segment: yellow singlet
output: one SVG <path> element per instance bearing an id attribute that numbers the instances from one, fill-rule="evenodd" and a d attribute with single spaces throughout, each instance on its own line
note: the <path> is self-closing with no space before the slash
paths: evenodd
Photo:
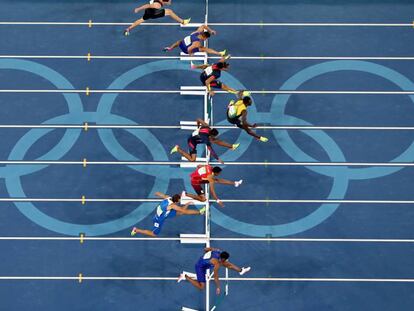
<path id="1" fill-rule="evenodd" d="M 237 118 L 241 116 L 242 112 L 247 109 L 246 105 L 244 104 L 242 99 L 239 100 L 235 102 L 233 101 L 231 101 L 228 107 L 228 117 L 231 119 Z"/>

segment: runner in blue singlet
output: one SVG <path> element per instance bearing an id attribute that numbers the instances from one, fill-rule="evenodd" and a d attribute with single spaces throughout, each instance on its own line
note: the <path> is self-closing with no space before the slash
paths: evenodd
<path id="1" fill-rule="evenodd" d="M 192 285 L 201 290 L 205 288 L 207 270 L 213 269 L 214 279 L 216 286 L 216 294 L 219 295 L 221 291 L 220 287 L 219 276 L 219 268 L 222 266 L 235 271 L 242 275 L 249 271 L 250 271 L 251 267 L 244 267 L 240 268 L 237 266 L 229 262 L 228 259 L 230 255 L 226 252 L 219 249 L 213 248 L 204 248 L 204 255 L 200 257 L 195 266 L 196 274 L 190 273 L 185 271 L 181 273 L 178 279 L 178 283 L 184 280 L 188 280 Z"/>
<path id="2" fill-rule="evenodd" d="M 191 202 L 186 204 L 182 207 L 177 204 L 180 200 L 181 196 L 177 194 L 171 197 L 160 192 L 156 192 L 155 195 L 164 199 L 157 207 L 155 216 L 153 218 L 153 230 L 147 230 L 141 229 L 134 227 L 131 232 L 131 237 L 138 233 L 149 236 L 157 236 L 161 232 L 163 224 L 166 219 L 175 217 L 177 215 L 203 215 L 205 211 L 205 206 L 199 210 L 187 209 Z"/>
<path id="3" fill-rule="evenodd" d="M 212 54 L 228 58 L 231 55 L 228 55 L 226 50 L 221 51 L 217 51 L 213 49 L 205 47 L 201 43 L 206 40 L 211 36 L 217 33 L 206 25 L 202 25 L 194 32 L 187 36 L 182 40 L 177 41 L 170 46 L 164 48 L 163 51 L 170 51 L 178 47 L 186 54 L 192 55 L 197 52 L 205 52 L 209 54 Z"/>

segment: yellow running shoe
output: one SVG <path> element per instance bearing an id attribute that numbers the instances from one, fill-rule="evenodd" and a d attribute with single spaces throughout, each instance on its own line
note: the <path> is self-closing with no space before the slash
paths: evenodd
<path id="1" fill-rule="evenodd" d="M 252 94 L 248 91 L 246 90 L 242 92 L 242 96 L 245 97 L 247 97 L 251 95 Z"/>
<path id="2" fill-rule="evenodd" d="M 135 228 L 134 226 L 131 232 L 131 236 L 135 236 L 137 234 L 136 230 L 136 226 Z"/>
<path id="3" fill-rule="evenodd" d="M 175 146 L 171 149 L 170 154 L 172 154 L 178 151 L 178 147 L 180 146 L 177 145 Z"/>
<path id="4" fill-rule="evenodd" d="M 206 210 L 206 207 L 204 207 L 199 210 L 200 214 L 200 215 L 204 215 Z"/>
<path id="5" fill-rule="evenodd" d="M 261 136 L 260 139 L 260 141 L 265 142 L 269 141 L 268 140 L 268 138 Z"/>
<path id="6" fill-rule="evenodd" d="M 237 143 L 232 145 L 232 150 L 236 150 L 240 145 L 240 143 Z"/>
<path id="7" fill-rule="evenodd" d="M 191 19 L 192 18 L 187 18 L 189 19 L 184 19 L 182 23 L 182 25 L 186 25 L 190 23 Z"/>
<path id="8" fill-rule="evenodd" d="M 221 56 L 225 56 L 227 54 L 227 50 L 226 49 L 224 50 L 219 52 Z"/>

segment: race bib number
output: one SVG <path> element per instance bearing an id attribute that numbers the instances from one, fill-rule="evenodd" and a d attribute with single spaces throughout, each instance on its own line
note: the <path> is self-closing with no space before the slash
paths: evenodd
<path id="1" fill-rule="evenodd" d="M 198 174 L 201 175 L 205 174 L 206 172 L 206 167 L 202 167 L 198 169 Z"/>
<path id="2" fill-rule="evenodd" d="M 235 118 L 237 115 L 237 108 L 234 106 L 232 105 L 228 107 L 228 114 L 229 118 Z"/>
<path id="3" fill-rule="evenodd" d="M 188 36 L 184 38 L 184 42 L 186 46 L 190 46 L 192 42 L 191 41 L 191 36 Z"/>
<path id="4" fill-rule="evenodd" d="M 211 75 L 213 71 L 213 70 L 212 66 L 210 66 L 208 67 L 203 71 L 207 74 L 205 75 Z"/>
<path id="5" fill-rule="evenodd" d="M 203 259 L 210 259 L 211 257 L 211 251 L 210 251 L 206 253 L 205 254 L 203 257 Z"/>

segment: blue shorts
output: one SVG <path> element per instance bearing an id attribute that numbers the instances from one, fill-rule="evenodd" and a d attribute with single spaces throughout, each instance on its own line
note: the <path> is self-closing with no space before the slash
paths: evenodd
<path id="1" fill-rule="evenodd" d="M 184 43 L 184 41 L 181 41 L 179 46 L 182 52 L 186 53 L 184 54 L 189 54 L 187 46 Z M 196 48 L 192 50 L 192 54 L 193 53 L 199 52 L 199 48 Z"/>
<path id="2" fill-rule="evenodd" d="M 154 217 L 153 220 L 153 228 L 152 232 L 156 235 L 159 235 L 162 229 L 162 228 L 164 221 L 162 221 Z"/>
<path id="3" fill-rule="evenodd" d="M 201 283 L 205 283 L 206 281 L 206 273 L 209 268 L 210 267 L 199 263 L 198 262 L 195 266 L 196 275 L 197 277 L 197 281 Z"/>

